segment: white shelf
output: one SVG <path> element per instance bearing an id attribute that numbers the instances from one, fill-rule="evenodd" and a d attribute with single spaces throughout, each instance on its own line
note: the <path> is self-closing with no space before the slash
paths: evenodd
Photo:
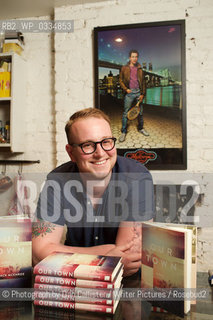
<path id="1" fill-rule="evenodd" d="M 0 97 L 0 101 L 11 101 L 11 97 Z"/>
<path id="2" fill-rule="evenodd" d="M 0 97 L 0 120 L 3 120 L 3 122 L 10 121 L 10 143 L 0 143 L 0 148 L 9 148 L 11 152 L 16 153 L 23 153 L 25 149 L 24 138 L 26 134 L 25 129 L 25 123 L 24 116 L 25 114 L 24 109 L 26 105 L 25 101 L 26 93 L 26 61 L 22 57 L 15 53 L 0 53 L 0 60 L 6 60 L 11 63 L 11 97 Z"/>
<path id="3" fill-rule="evenodd" d="M 6 148 L 11 147 L 11 144 L 9 143 L 0 143 L 0 147 L 2 148 L 3 147 L 8 147 Z"/>

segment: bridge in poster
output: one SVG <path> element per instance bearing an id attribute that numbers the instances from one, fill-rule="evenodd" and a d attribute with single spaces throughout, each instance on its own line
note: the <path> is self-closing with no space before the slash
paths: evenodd
<path id="1" fill-rule="evenodd" d="M 146 69 L 143 69 L 144 73 L 145 73 L 145 77 L 149 79 L 146 80 L 151 80 L 155 83 L 157 83 L 161 80 L 159 79 L 164 79 L 165 77 L 154 72 Z M 123 65 L 101 60 L 99 60 L 98 63 L 98 67 L 100 67 L 110 69 L 115 69 L 120 71 Z"/>

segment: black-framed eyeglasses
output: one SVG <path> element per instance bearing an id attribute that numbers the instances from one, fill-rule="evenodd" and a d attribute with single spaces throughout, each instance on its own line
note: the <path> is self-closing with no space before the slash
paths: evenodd
<path id="1" fill-rule="evenodd" d="M 110 138 L 106 138 L 100 141 L 95 142 L 91 141 L 88 141 L 80 144 L 76 144 L 74 143 L 69 145 L 73 146 L 77 146 L 80 147 L 85 154 L 91 154 L 95 152 L 97 147 L 97 143 L 98 145 L 99 143 L 104 151 L 108 151 L 112 150 L 115 146 L 115 143 L 117 139 L 114 137 Z"/>

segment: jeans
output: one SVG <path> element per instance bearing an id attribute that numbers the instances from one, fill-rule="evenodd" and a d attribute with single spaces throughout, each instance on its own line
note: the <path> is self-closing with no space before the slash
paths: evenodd
<path id="1" fill-rule="evenodd" d="M 121 132 L 123 133 L 127 133 L 127 123 L 128 119 L 127 118 L 127 114 L 131 107 L 134 100 L 138 100 L 141 94 L 139 89 L 131 89 L 132 92 L 125 95 L 124 102 L 124 110 L 122 118 L 122 127 Z M 143 128 L 143 105 L 144 104 L 140 103 L 140 112 L 138 116 L 138 130 L 144 129 Z"/>

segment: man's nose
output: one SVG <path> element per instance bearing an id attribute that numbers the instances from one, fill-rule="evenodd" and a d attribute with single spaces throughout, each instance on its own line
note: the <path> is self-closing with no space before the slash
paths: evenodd
<path id="1" fill-rule="evenodd" d="M 102 147 L 101 144 L 102 143 L 97 143 L 96 145 L 96 149 L 94 153 L 97 155 L 101 155 L 105 153 L 105 152 Z"/>

